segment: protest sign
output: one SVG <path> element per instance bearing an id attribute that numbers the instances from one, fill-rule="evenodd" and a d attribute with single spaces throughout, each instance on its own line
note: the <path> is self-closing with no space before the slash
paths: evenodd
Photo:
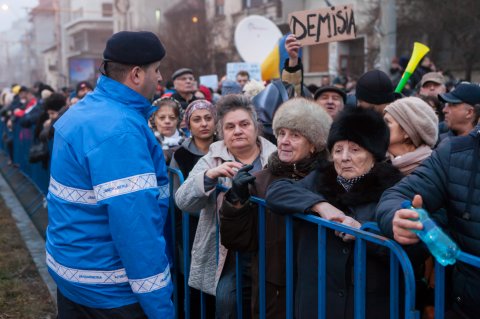
<path id="1" fill-rule="evenodd" d="M 234 62 L 230 63 L 227 63 L 227 79 L 235 81 L 236 79 L 236 74 L 240 71 L 246 71 L 250 74 L 250 79 L 255 79 L 253 80 L 261 81 L 261 73 L 260 64 L 258 63 L 235 62 Z"/>
<path id="2" fill-rule="evenodd" d="M 203 85 L 210 88 L 214 90 L 214 91 L 218 89 L 218 76 L 215 74 L 211 74 L 213 75 L 204 75 L 199 77 L 200 86 L 201 85 Z"/>
<path id="3" fill-rule="evenodd" d="M 339 41 L 353 39 L 356 37 L 356 28 L 354 18 L 353 5 L 343 5 L 341 6 L 335 6 L 320 9 L 294 12 L 288 15 L 288 19 L 291 32 L 295 35 L 302 45 L 312 45 L 321 43 Z"/>

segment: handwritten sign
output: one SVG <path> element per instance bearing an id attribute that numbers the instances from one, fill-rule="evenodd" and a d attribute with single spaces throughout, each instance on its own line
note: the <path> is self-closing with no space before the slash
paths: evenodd
<path id="1" fill-rule="evenodd" d="M 354 18 L 353 5 L 344 5 L 314 10 L 300 11 L 289 14 L 288 19 L 291 32 L 296 35 L 297 39 L 304 45 L 312 45 L 321 43 L 339 41 L 353 39 L 356 37 L 356 28 Z"/>

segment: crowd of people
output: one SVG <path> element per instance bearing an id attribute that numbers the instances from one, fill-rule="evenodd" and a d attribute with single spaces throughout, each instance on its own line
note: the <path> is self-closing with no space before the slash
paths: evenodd
<path id="1" fill-rule="evenodd" d="M 158 85 L 162 81 L 161 64 L 166 49 L 152 32 L 116 32 L 106 43 L 102 73 L 94 88 L 89 82 L 79 82 L 75 91 L 57 91 L 40 82 L 31 89 L 16 84 L 3 92 L 0 99 L 4 144 L 14 166 L 12 126 L 35 127 L 34 141 L 47 143 L 54 138 L 51 156 L 39 159 L 50 167 L 51 177 L 48 196 L 47 265 L 58 286 L 58 318 L 173 318 L 171 268 L 188 274 L 193 318 L 199 317 L 202 291 L 208 318 L 236 318 L 236 275 L 242 275 L 243 314 L 246 319 L 259 317 L 258 208 L 250 196 L 266 198 L 266 318 L 286 318 L 285 215 L 307 213 L 357 229 L 369 221 L 378 222 L 382 234 L 403 245 L 413 265 L 417 287 L 417 308 L 424 318 L 433 318 L 433 259 L 413 231 L 423 229 L 415 210 L 401 209 L 404 199 L 428 210 L 437 224 L 456 241 L 462 250 L 480 257 L 480 236 L 477 231 L 480 218 L 480 177 L 478 165 L 480 153 L 480 85 L 463 81 L 449 88 L 446 77 L 426 57 L 402 94 L 394 92 L 401 66 L 395 60 L 389 74 L 376 69 L 366 72 L 354 81 L 324 76 L 319 86 L 305 83 L 299 41 L 291 34 L 284 43 L 288 54 L 280 78 L 264 84 L 251 79 L 247 71 L 240 71 L 234 79 L 223 79 L 217 92 L 196 82 L 194 69 L 183 67 L 174 72 L 164 86 Z M 328 229 L 326 272 L 326 318 L 354 318 L 354 299 L 353 257 L 355 236 Z M 316 225 L 298 221 L 295 226 L 295 318 L 314 318 L 317 314 L 318 255 Z M 366 318 L 388 318 L 390 309 L 389 256 L 384 249 L 369 247 L 367 251 Z M 459 262 L 448 273 L 447 318 L 474 318 L 480 295 L 474 287 L 480 285 L 480 270 Z M 189 226 L 190 244 L 181 241 L 181 211 L 197 216 Z M 176 229 L 167 221 L 169 197 L 173 196 L 176 210 Z M 182 260 L 184 248 L 191 250 L 190 270 L 171 261 Z M 168 178 L 167 166 L 180 170 L 186 181 L 180 183 L 178 177 Z M 239 252 L 243 272 L 237 274 L 234 252 Z M 181 278 L 177 282 L 180 299 L 185 293 Z M 216 191 L 218 183 L 230 189 L 223 194 Z M 169 243 L 171 231 L 176 233 L 177 243 Z"/>

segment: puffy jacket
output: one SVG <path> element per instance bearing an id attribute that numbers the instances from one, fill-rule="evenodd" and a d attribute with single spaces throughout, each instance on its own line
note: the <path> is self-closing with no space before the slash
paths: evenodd
<path id="1" fill-rule="evenodd" d="M 101 76 L 94 91 L 66 112 L 55 124 L 55 140 L 52 155 L 51 177 L 48 196 L 49 221 L 46 246 L 49 271 L 63 295 L 76 303 L 95 308 L 115 308 L 139 302 L 148 318 L 172 318 L 174 314 L 171 299 L 172 287 L 169 264 L 166 254 L 166 244 L 163 232 L 168 209 L 169 189 L 165 163 L 161 148 L 147 124 L 148 117 L 153 110 L 149 101 L 126 86 L 107 77 Z"/>
<path id="2" fill-rule="evenodd" d="M 399 183 L 385 192 L 382 197 L 377 208 L 377 220 L 382 231 L 393 239 L 392 222 L 395 212 L 401 207 L 401 203 L 406 199 L 411 200 L 415 194 L 420 194 L 423 199 L 423 207 L 432 214 L 432 217 L 442 219 L 441 216 L 435 216 L 442 207 L 446 208 L 448 221 L 446 229 L 452 236 L 462 250 L 473 255 L 480 256 L 480 176 L 479 172 L 480 150 L 480 126 L 478 126 L 467 136 L 453 137 L 443 141 L 437 149 L 433 152 L 431 157 L 427 159 L 410 175 L 406 177 Z M 459 262 L 455 264 L 453 275 L 453 286 L 454 308 L 458 307 L 472 318 L 478 317 L 477 305 L 480 304 L 480 295 L 477 290 L 480 285 L 480 269 Z"/>

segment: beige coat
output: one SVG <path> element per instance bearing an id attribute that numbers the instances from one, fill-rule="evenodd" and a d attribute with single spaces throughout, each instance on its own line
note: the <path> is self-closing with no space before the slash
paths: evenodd
<path id="1" fill-rule="evenodd" d="M 212 295 L 216 295 L 216 287 L 222 271 L 228 250 L 220 244 L 220 239 L 217 244 L 217 234 L 218 212 L 221 206 L 223 198 L 223 193 L 216 198 L 216 193 L 215 188 L 209 191 L 205 191 L 204 184 L 204 175 L 207 170 L 219 166 L 224 162 L 234 160 L 234 156 L 227 149 L 223 141 L 212 143 L 207 154 L 199 160 L 190 173 L 186 181 L 180 186 L 175 195 L 175 200 L 178 207 L 182 210 L 190 212 L 200 212 L 199 222 L 197 228 L 191 253 L 191 261 L 189 282 L 189 286 L 195 288 Z M 260 157 L 263 168 L 266 165 L 270 154 L 276 150 L 276 146 L 260 136 L 259 138 L 261 150 Z M 231 187 L 231 179 L 227 178 L 219 178 L 218 183 L 227 187 Z M 218 255 L 218 265 L 217 262 L 217 253 Z"/>

